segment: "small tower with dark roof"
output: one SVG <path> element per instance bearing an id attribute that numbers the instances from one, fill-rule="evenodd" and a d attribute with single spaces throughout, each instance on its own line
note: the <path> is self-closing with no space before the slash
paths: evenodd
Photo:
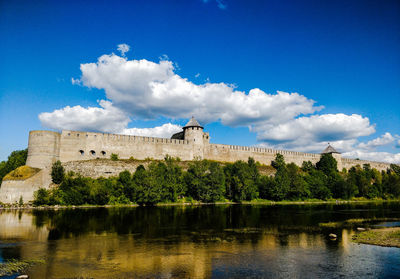
<path id="1" fill-rule="evenodd" d="M 335 158 L 337 162 L 337 166 L 339 171 L 342 170 L 342 157 L 340 152 L 339 152 L 333 147 L 328 143 L 328 146 L 322 151 L 321 155 L 324 154 L 330 154 Z"/>
<path id="2" fill-rule="evenodd" d="M 203 132 L 203 128 L 196 119 L 192 116 L 192 117 L 187 124 L 183 127 L 184 139 L 189 141 L 189 143 L 193 145 L 193 158 L 204 158 L 204 148 L 205 140 L 209 141 L 208 140 L 208 134 L 207 134 Z"/>
<path id="3" fill-rule="evenodd" d="M 335 154 L 340 154 L 339 152 L 328 143 L 328 145 L 321 154 L 332 154 L 337 153 Z"/>

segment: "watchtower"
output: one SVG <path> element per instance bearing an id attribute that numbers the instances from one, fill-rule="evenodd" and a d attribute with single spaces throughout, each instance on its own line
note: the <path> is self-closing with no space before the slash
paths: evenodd
<path id="1" fill-rule="evenodd" d="M 330 154 L 336 159 L 337 163 L 337 167 L 340 172 L 342 169 L 342 157 L 340 152 L 336 151 L 335 147 L 334 149 L 328 142 L 328 145 L 321 154 Z"/>
<path id="2" fill-rule="evenodd" d="M 189 121 L 183 128 L 184 135 L 184 139 L 189 141 L 189 143 L 193 145 L 193 158 L 198 158 L 203 159 L 204 157 L 204 134 L 203 129 L 204 129 L 193 116 L 192 117 Z"/>

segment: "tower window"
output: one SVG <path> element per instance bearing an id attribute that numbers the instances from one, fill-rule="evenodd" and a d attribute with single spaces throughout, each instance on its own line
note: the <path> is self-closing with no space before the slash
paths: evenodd
<path id="1" fill-rule="evenodd" d="M 79 150 L 80 154 L 83 156 L 84 155 L 84 151 L 83 150 Z"/>
<path id="2" fill-rule="evenodd" d="M 96 152 L 93 150 L 91 150 L 90 153 L 93 157 L 94 156 L 96 155 Z"/>

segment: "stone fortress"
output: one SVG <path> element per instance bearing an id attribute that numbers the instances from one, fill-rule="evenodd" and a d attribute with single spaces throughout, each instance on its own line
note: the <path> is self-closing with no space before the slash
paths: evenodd
<path id="1" fill-rule="evenodd" d="M 321 155 L 317 154 L 283 150 L 277 150 L 265 148 L 218 144 L 211 144 L 209 134 L 203 131 L 203 127 L 193 118 L 183 127 L 183 131 L 175 134 L 170 139 L 162 138 L 137 136 L 63 130 L 61 133 L 50 131 L 31 131 L 29 135 L 27 165 L 31 167 L 42 169 L 36 175 L 23 181 L 3 181 L 0 190 L 0 202 L 12 203 L 18 201 L 21 195 L 24 201 L 33 200 L 33 192 L 41 187 L 48 188 L 51 183 L 50 173 L 52 164 L 59 159 L 66 169 L 82 173 L 77 166 L 79 162 L 90 171 L 84 174 L 93 176 L 90 170 L 93 167 L 90 163 L 99 158 L 109 159 L 111 154 L 117 154 L 120 159 L 127 159 L 132 158 L 140 160 L 150 159 L 163 160 L 165 156 L 178 157 L 185 162 L 197 159 L 205 159 L 226 162 L 234 162 L 238 160 L 247 161 L 250 156 L 262 164 L 270 165 L 277 153 L 282 154 L 287 163 L 294 163 L 301 166 L 304 161 L 310 161 L 314 164 L 319 161 Z M 337 161 L 339 170 L 358 165 L 369 164 L 378 170 L 385 170 L 391 166 L 387 163 L 342 158 L 341 154 L 330 145 L 321 153 L 330 153 Z M 116 175 L 125 169 L 109 165 L 103 165 L 101 175 L 105 176 Z"/>

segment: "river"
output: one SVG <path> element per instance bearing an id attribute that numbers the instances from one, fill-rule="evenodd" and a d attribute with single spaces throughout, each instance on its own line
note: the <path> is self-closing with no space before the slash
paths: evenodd
<path id="1" fill-rule="evenodd" d="M 42 210 L 0 210 L 0 261 L 11 259 L 43 259 L 45 263 L 36 265 L 28 270 L 29 278 L 400 278 L 400 248 L 383 247 L 351 243 L 351 236 L 356 233 L 354 228 L 322 228 L 319 223 L 362 218 L 400 218 L 400 203 L 366 203 L 307 205 L 231 205 L 136 207 Z M 336 241 L 329 238 L 330 232 L 338 235 Z"/>

